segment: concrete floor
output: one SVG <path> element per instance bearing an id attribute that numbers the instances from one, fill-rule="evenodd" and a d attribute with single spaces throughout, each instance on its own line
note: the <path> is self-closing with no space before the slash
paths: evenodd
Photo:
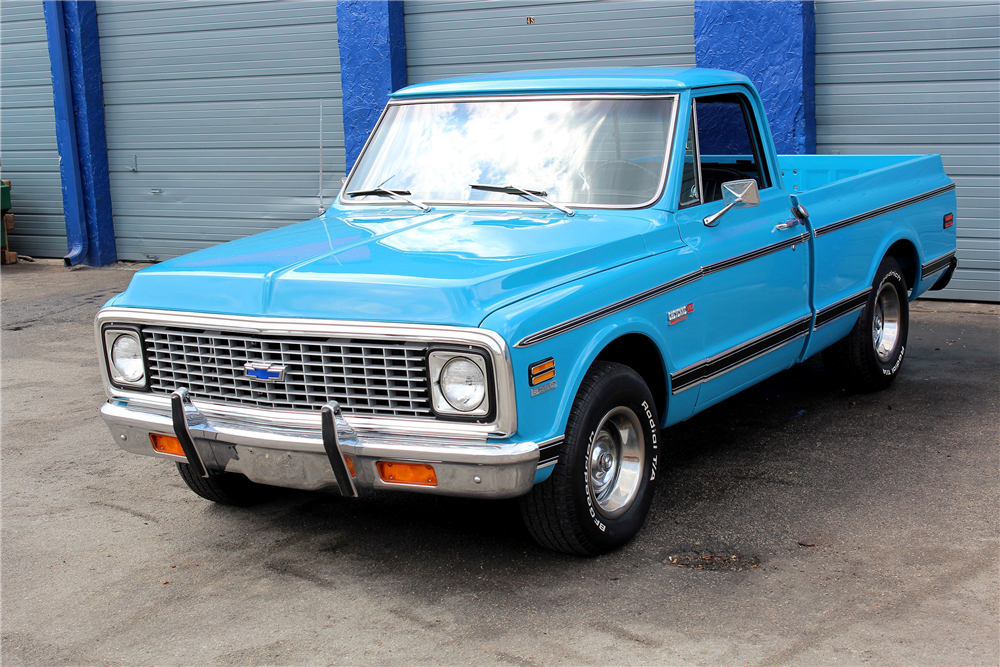
<path id="1" fill-rule="evenodd" d="M 872 395 L 847 395 L 830 386 L 820 364 L 811 360 L 665 433 L 673 453 L 646 527 L 632 545 L 592 561 L 553 554 L 535 547 L 520 525 L 516 505 L 388 495 L 352 502 L 329 496 L 291 492 L 251 510 L 216 507 L 188 492 L 169 462 L 119 452 L 96 412 L 103 397 L 91 321 L 100 304 L 130 280 L 127 268 L 67 270 L 50 261 L 2 268 L 2 660 L 5 665 L 91 664 L 222 665 L 359 664 L 758 664 L 997 665 L 1000 661 L 1000 448 L 998 442 L 1000 339 L 997 306 L 921 302 L 915 305 L 905 367 L 892 389 Z"/>

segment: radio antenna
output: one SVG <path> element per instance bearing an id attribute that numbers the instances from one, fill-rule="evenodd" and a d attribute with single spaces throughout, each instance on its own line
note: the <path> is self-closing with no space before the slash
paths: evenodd
<path id="1" fill-rule="evenodd" d="M 323 113 L 324 101 L 322 98 L 320 101 L 319 128 L 319 189 L 318 193 L 319 201 L 319 214 L 323 213 L 325 209 L 322 191 L 323 185 Z"/>

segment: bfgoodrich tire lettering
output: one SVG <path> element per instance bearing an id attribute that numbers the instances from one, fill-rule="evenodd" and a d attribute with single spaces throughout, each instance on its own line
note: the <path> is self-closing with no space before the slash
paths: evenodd
<path id="1" fill-rule="evenodd" d="M 639 532 L 648 513 L 653 496 L 660 449 L 657 412 L 652 396 L 640 376 L 628 366 L 609 362 L 595 362 L 582 383 L 571 411 L 560 457 L 549 479 L 537 485 L 521 501 L 522 514 L 529 532 L 539 544 L 553 550 L 582 555 L 595 555 L 609 551 L 627 542 Z"/>
<path id="2" fill-rule="evenodd" d="M 886 387 L 894 380 L 900 369 L 905 355 L 908 332 L 908 288 L 902 271 L 894 258 L 886 256 L 878 268 L 867 302 L 850 334 L 823 352 L 823 359 L 828 372 L 850 390 L 870 391 Z"/>

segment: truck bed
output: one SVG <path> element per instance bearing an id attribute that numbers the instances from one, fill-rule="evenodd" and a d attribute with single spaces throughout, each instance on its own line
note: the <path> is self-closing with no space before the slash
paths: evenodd
<path id="1" fill-rule="evenodd" d="M 928 158 L 936 158 L 936 155 L 841 155 L 779 155 L 779 164 L 786 189 L 793 193 L 803 192 L 817 189 L 841 181 L 865 174 L 895 167 L 906 168 L 906 163 Z"/>
<path id="2" fill-rule="evenodd" d="M 945 214 L 957 214 L 954 185 L 945 174 L 939 155 L 783 155 L 778 157 L 784 184 L 796 202 L 805 206 L 809 214 L 808 224 L 813 234 L 813 308 L 818 312 L 868 289 L 877 264 L 889 248 L 897 244 L 908 250 L 912 260 L 902 263 L 911 300 L 929 289 L 944 271 L 939 266 L 956 248 L 956 225 L 945 227 L 943 221 Z M 817 335 L 810 345 L 812 351 L 825 344 L 827 335 Z M 845 331 L 832 330 L 827 334 L 834 339 Z"/>

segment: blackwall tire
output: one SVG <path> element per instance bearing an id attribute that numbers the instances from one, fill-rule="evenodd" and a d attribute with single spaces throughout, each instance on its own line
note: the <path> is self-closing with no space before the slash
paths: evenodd
<path id="1" fill-rule="evenodd" d="M 654 494 L 659 451 L 658 417 L 653 397 L 641 377 L 629 367 L 612 362 L 595 362 L 583 381 L 570 414 L 560 456 L 550 477 L 521 499 L 521 511 L 528 531 L 539 544 L 555 551 L 588 556 L 602 554 L 625 544 L 639 532 L 647 516 Z"/>
<path id="2" fill-rule="evenodd" d="M 823 361 L 828 371 L 842 386 L 855 391 L 874 391 L 889 386 L 898 374 L 902 366 L 908 334 L 908 289 L 903 272 L 894 258 L 886 256 L 877 271 L 867 302 L 850 334 L 823 352 Z"/>
<path id="3" fill-rule="evenodd" d="M 249 506 L 263 501 L 273 496 L 274 488 L 252 482 L 242 474 L 230 473 L 223 473 L 211 476 L 207 478 L 199 476 L 188 464 L 177 462 L 177 467 L 179 474 L 191 491 L 203 498 L 219 504 L 231 506 Z"/>

